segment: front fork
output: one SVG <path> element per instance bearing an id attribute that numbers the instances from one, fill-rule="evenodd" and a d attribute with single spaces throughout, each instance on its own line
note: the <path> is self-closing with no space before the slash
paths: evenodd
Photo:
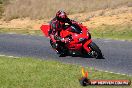
<path id="1" fill-rule="evenodd" d="M 83 46 L 83 47 L 86 51 L 88 53 L 91 51 L 91 50 L 92 49 L 87 46 L 93 41 L 91 39 L 87 41 Z"/>

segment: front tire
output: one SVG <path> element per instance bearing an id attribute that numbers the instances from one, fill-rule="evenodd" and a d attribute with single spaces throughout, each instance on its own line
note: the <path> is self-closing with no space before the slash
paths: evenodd
<path id="1" fill-rule="evenodd" d="M 92 41 L 89 45 L 90 48 L 92 49 L 90 53 L 89 52 L 90 56 L 92 56 L 93 58 L 100 59 L 104 59 L 101 51 L 97 45 L 93 42 Z"/>

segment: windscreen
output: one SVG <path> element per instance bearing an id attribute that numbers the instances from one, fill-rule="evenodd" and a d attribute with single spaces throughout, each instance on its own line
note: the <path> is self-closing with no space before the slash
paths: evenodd
<path id="1" fill-rule="evenodd" d="M 71 26 L 71 32 L 79 34 L 82 33 L 82 30 L 78 25 L 74 24 Z"/>

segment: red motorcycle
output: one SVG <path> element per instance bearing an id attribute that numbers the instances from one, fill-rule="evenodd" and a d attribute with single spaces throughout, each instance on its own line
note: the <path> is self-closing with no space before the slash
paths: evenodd
<path id="1" fill-rule="evenodd" d="M 91 34 L 89 33 L 87 28 L 81 24 L 77 23 L 70 25 L 66 25 L 64 29 L 60 32 L 60 35 L 61 37 L 69 40 L 69 42 L 65 42 L 64 45 L 63 49 L 65 49 L 67 53 L 74 55 L 89 55 L 94 58 L 98 59 L 102 59 L 103 57 L 103 56 L 100 49 L 99 48 L 92 40 L 91 38 Z M 51 38 L 48 34 L 48 33 L 50 29 L 49 25 L 43 25 L 42 24 L 41 29 L 45 36 L 50 38 L 50 43 L 52 47 L 53 48 L 54 48 L 54 44 L 56 41 L 56 40 Z"/>

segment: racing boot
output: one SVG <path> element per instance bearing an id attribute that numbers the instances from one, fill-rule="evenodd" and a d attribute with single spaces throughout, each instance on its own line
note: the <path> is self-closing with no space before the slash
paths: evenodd
<path id="1" fill-rule="evenodd" d="M 61 53 L 59 57 L 65 57 L 67 55 L 65 53 Z"/>
<path id="2" fill-rule="evenodd" d="M 65 51 L 63 47 L 59 47 L 58 52 L 60 55 L 59 57 L 65 57 L 66 55 L 66 49 Z"/>
<path id="3" fill-rule="evenodd" d="M 66 56 L 66 52 L 62 49 L 58 52 L 60 55 L 59 57 L 65 57 Z"/>

